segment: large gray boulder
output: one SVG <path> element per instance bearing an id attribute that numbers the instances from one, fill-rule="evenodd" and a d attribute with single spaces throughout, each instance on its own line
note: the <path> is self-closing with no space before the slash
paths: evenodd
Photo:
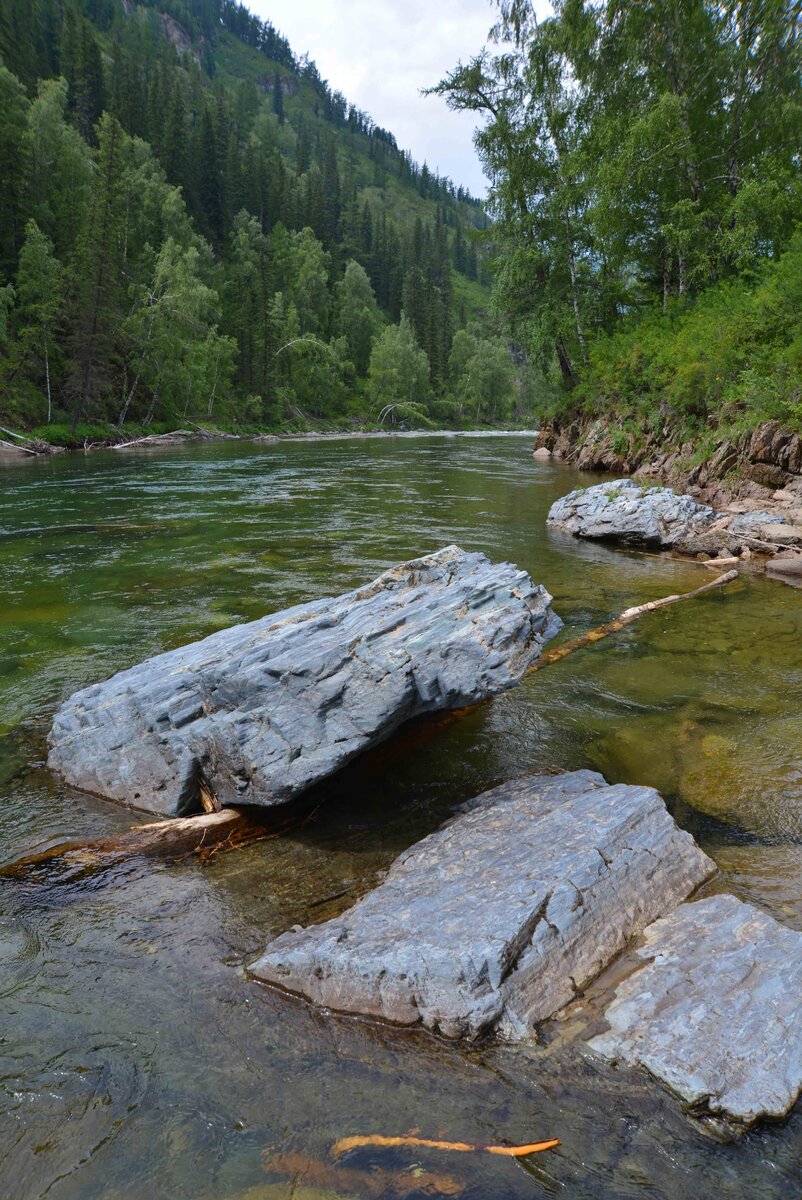
<path id="1" fill-rule="evenodd" d="M 591 1046 L 606 1057 L 643 1066 L 682 1097 L 702 1109 L 748 1124 L 762 1117 L 781 1117 L 792 1107 L 802 1088 L 802 935 L 784 927 L 762 911 L 731 896 L 720 895 L 680 907 L 645 930 L 645 944 L 636 953 L 646 963 L 620 985 L 606 1015 L 610 1030 L 590 1041 Z"/>
<path id="2" fill-rule="evenodd" d="M 423 713 L 477 702 L 516 684 L 561 623 L 550 609 L 550 595 L 511 563 L 493 564 L 486 556 L 452 547 L 390 569 L 373 582 L 346 595 L 305 604 L 212 635 L 201 641 L 161 655 L 74 694 L 56 714 L 49 739 L 49 766 L 70 783 L 84 790 L 165 815 L 181 815 L 198 809 L 201 786 L 223 806 L 240 804 L 273 805 L 287 801 L 385 737 L 405 720 Z"/>
<path id="3" fill-rule="evenodd" d="M 719 515 L 715 510 L 699 503 L 689 496 L 678 494 L 666 487 L 642 487 L 630 479 L 625 478 L 576 490 L 555 502 L 547 517 L 547 525 L 583 538 L 613 541 L 626 545 L 667 548 L 705 533 Z"/>
<path id="4" fill-rule="evenodd" d="M 688 896 L 715 868 L 689 835 L 677 827 L 656 790 L 643 787 L 607 786 L 602 776 L 587 770 L 555 777 L 530 777 L 503 785 L 473 800 L 462 814 L 400 856 L 379 887 L 338 918 L 305 929 L 297 928 L 278 936 L 250 969 L 253 975 L 336 1010 L 426 1026 L 447 1036 L 473 1038 L 490 1029 L 511 1040 L 532 1036 L 535 1025 L 564 1007 L 619 953 L 633 935 Z"/>

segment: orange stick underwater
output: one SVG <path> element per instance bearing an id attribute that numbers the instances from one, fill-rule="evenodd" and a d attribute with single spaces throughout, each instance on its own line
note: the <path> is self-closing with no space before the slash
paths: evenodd
<path id="1" fill-rule="evenodd" d="M 408 1146 L 462 1152 L 470 1152 L 481 1151 L 493 1154 L 511 1157 L 522 1157 L 554 1148 L 560 1145 L 560 1140 L 556 1138 L 534 1143 L 516 1146 L 508 1146 L 441 1141 L 410 1136 L 363 1135 L 343 1138 L 333 1144 L 332 1153 L 336 1158 L 352 1149 L 369 1146 L 390 1147 Z"/>

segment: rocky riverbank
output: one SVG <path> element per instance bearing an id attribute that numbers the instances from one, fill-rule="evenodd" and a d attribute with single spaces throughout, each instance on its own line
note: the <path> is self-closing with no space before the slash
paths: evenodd
<path id="1" fill-rule="evenodd" d="M 535 445 L 535 457 L 563 460 L 583 470 L 608 470 L 636 476 L 573 492 L 555 505 L 549 517 L 550 525 L 584 537 L 671 550 L 694 557 L 752 557 L 770 573 L 791 582 L 802 581 L 802 438 L 769 422 L 738 443 L 724 442 L 706 462 L 691 467 L 693 446 L 686 446 L 677 452 L 648 454 L 649 446 L 627 453 L 614 448 L 609 430 L 598 423 L 541 432 Z M 658 483 L 673 485 L 673 490 L 657 487 Z"/>
<path id="2" fill-rule="evenodd" d="M 775 492 L 786 493 L 802 507 L 802 435 L 782 428 L 777 422 L 766 422 L 750 433 L 721 440 L 703 461 L 698 461 L 698 448 L 692 441 L 679 446 L 667 446 L 652 437 L 611 431 L 609 421 L 587 420 L 543 428 L 536 439 L 535 452 L 547 453 L 581 470 L 609 472 L 624 475 L 635 475 L 668 485 L 714 507 L 724 508 L 736 501 L 758 508 L 784 502 L 784 495 L 775 500 Z"/>
<path id="3" fill-rule="evenodd" d="M 82 429 L 73 434 L 64 427 L 53 427 L 36 437 L 0 428 L 0 450 L 0 462 L 80 451 L 144 449 L 202 442 L 235 441 L 269 444 L 303 441 L 334 441 L 354 439 L 434 438 L 439 437 L 468 438 L 504 437 L 509 436 L 536 437 L 539 432 L 535 428 L 515 427 L 475 427 L 432 429 L 401 428 L 360 425 L 339 429 L 327 426 L 319 428 L 283 429 L 279 431 L 233 431 L 210 426 L 151 432 L 142 427 L 117 429 L 117 427 Z"/>
<path id="4" fill-rule="evenodd" d="M 802 575 L 802 499 L 786 499 L 767 510 L 751 510 L 744 504 L 732 504 L 728 509 L 718 510 L 665 487 L 642 485 L 631 479 L 626 478 L 578 489 L 555 502 L 548 514 L 547 523 L 551 529 L 592 540 L 606 541 L 624 546 L 673 551 L 721 565 L 732 565 L 736 560 L 755 557 L 769 572 L 792 581 Z"/>

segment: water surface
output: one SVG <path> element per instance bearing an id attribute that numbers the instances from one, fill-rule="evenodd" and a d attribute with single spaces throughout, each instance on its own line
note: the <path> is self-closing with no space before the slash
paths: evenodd
<path id="1" fill-rule="evenodd" d="M 320 1200 L 337 1196 L 592 1197 L 785 1197 L 801 1195 L 802 1118 L 723 1145 L 692 1121 L 666 1092 L 639 1072 L 615 1071 L 593 1056 L 562 1045 L 463 1051 L 434 1039 L 325 1015 L 247 980 L 243 967 L 273 932 L 333 915 L 367 888 L 402 849 L 437 825 L 465 797 L 522 772 L 594 766 L 611 780 L 654 784 L 723 870 L 717 883 L 802 929 L 802 600 L 797 590 L 747 575 L 723 593 L 648 615 L 616 636 L 530 677 L 521 687 L 459 720 L 409 729 L 323 788 L 315 815 L 291 834 L 198 864 L 127 869 L 75 885 L 0 883 L 0 1150 L 3 1155 L 3 1192 L 16 1200 L 181 1197 L 197 1200 Z M 355 587 L 388 565 L 452 542 L 518 563 L 549 588 L 570 637 L 631 605 L 708 581 L 704 568 L 549 536 L 543 520 L 552 500 L 590 477 L 531 458 L 531 440 L 514 436 L 208 445 L 157 451 L 66 456 L 2 467 L 0 492 L 0 862 L 70 837 L 102 835 L 131 825 L 132 814 L 59 785 L 46 771 L 44 739 L 55 706 L 76 688 L 153 654 L 271 610 Z M 487 1157 L 364 1151 L 334 1169 L 328 1151 L 334 1139 L 354 1133 L 412 1131 L 454 1139 L 524 1141 L 559 1135 L 561 1151 L 521 1163 Z"/>

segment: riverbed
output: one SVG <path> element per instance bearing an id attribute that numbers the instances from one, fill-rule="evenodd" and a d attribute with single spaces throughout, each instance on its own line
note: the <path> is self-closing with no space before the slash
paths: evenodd
<path id="1" fill-rule="evenodd" d="M 326 1015 L 248 980 L 243 968 L 274 932 L 334 915 L 369 887 L 400 851 L 439 824 L 465 798 L 522 772 L 593 767 L 613 781 L 653 784 L 722 870 L 716 883 L 802 930 L 802 595 L 762 576 L 746 574 L 723 592 L 647 615 L 614 637 L 531 676 L 516 690 L 454 721 L 414 725 L 319 790 L 305 823 L 289 834 L 196 865 L 129 867 L 82 883 L 0 881 L 0 1145 L 5 1193 L 14 1200 L 154 1200 L 321 1200 L 338 1196 L 587 1197 L 788 1197 L 802 1195 L 802 1114 L 731 1143 L 717 1141 L 656 1083 L 562 1044 L 466 1051 L 426 1036 Z M 351 589 L 396 562 L 453 542 L 516 562 L 551 590 L 568 638 L 637 603 L 700 586 L 711 576 L 697 564 L 608 549 L 547 533 L 544 518 L 554 498 L 598 478 L 531 457 L 531 436 L 221 443 L 40 459 L 0 466 L 0 863 L 69 838 L 98 836 L 131 826 L 133 814 L 59 785 L 44 767 L 45 738 L 53 710 L 74 689 L 151 655 L 278 608 Z M 328 1154 L 333 1141 L 350 1134 L 411 1132 L 454 1140 L 526 1142 L 557 1136 L 562 1147 L 526 1161 L 398 1150 L 358 1151 L 337 1169 Z"/>

